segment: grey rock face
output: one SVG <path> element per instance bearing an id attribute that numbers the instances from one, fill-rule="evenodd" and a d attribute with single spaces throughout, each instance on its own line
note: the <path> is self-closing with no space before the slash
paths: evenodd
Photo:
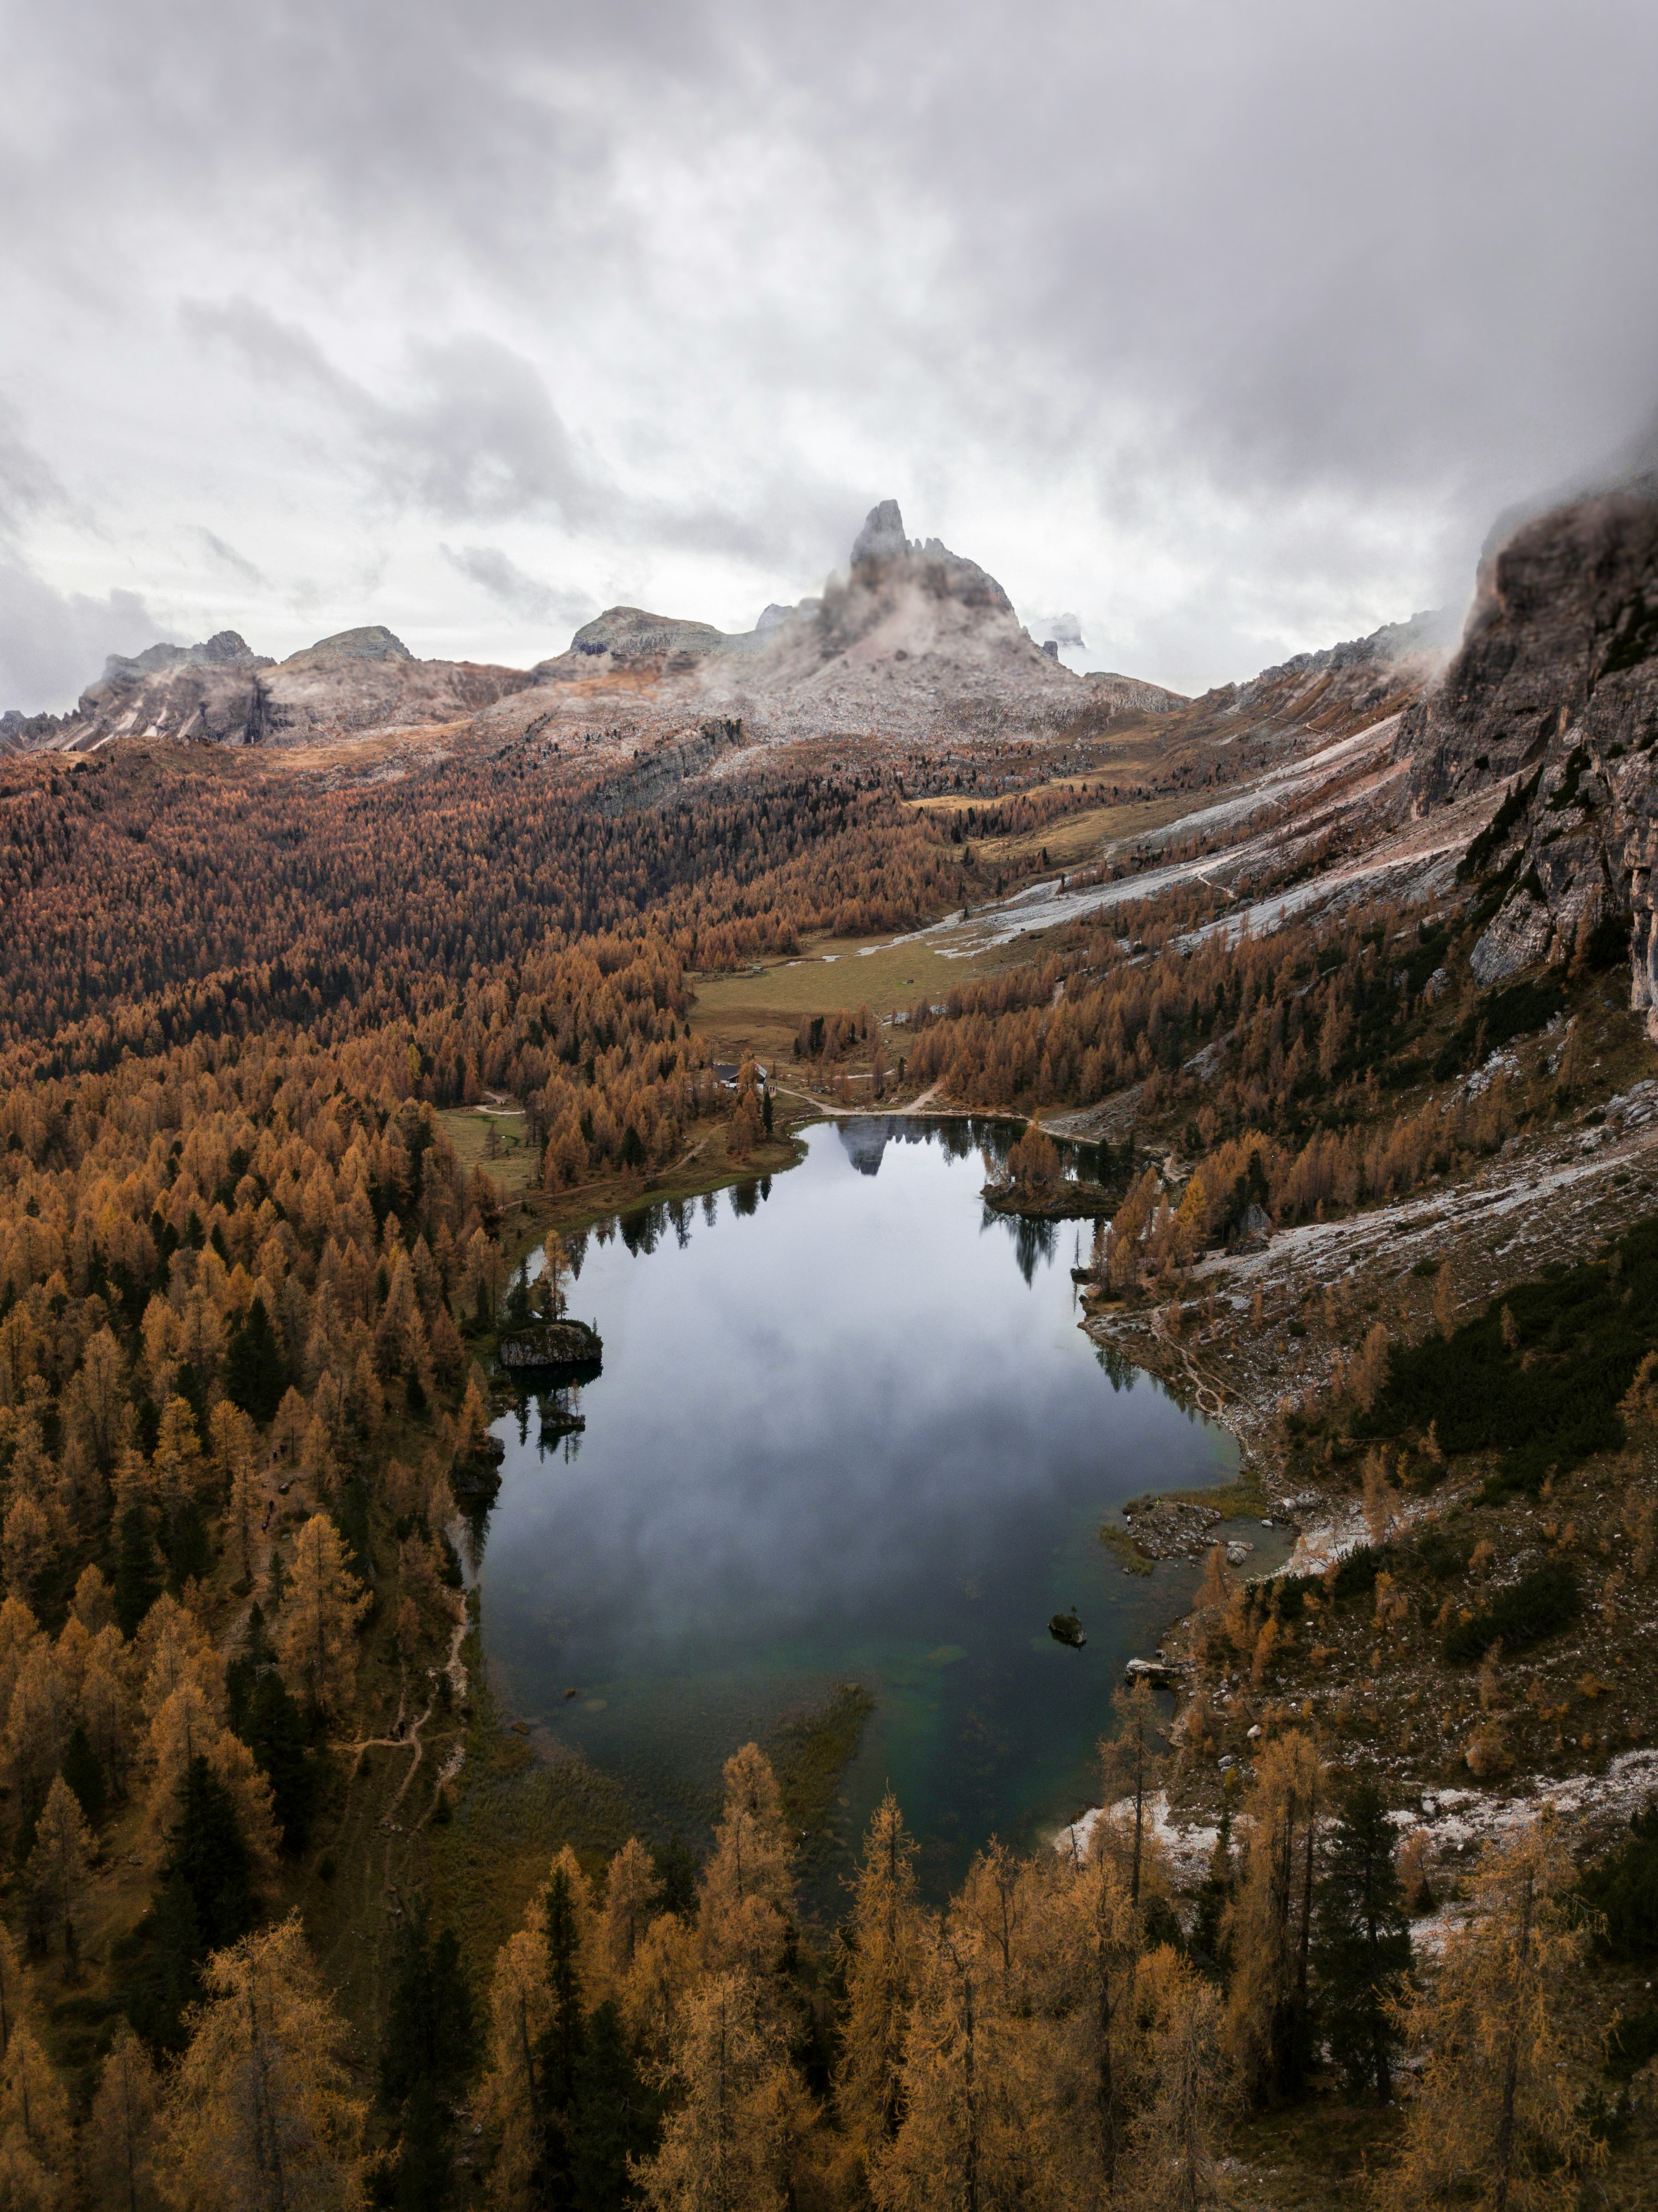
<path id="1" fill-rule="evenodd" d="M 414 660 L 415 655 L 389 629 L 380 625 L 368 625 L 335 634 L 291 656 L 282 665 L 288 667 L 364 660 Z"/>
<path id="2" fill-rule="evenodd" d="M 752 631 L 735 634 L 628 607 L 612 607 L 576 632 L 568 650 L 533 671 L 535 692 L 491 717 L 507 727 L 545 726 L 549 714 L 573 725 L 596 720 L 639 738 L 713 720 L 740 723 L 750 735 L 779 738 L 854 731 L 920 738 L 944 727 L 981 732 L 1063 726 L 1091 699 L 1081 679 L 1043 653 L 1018 623 L 1005 591 L 979 564 L 954 554 L 938 540 L 908 541 L 896 501 L 884 501 L 871 511 L 853 547 L 848 572 L 830 578 L 821 598 L 768 606 Z"/>
<path id="3" fill-rule="evenodd" d="M 262 667 L 274 665 L 270 657 L 254 653 L 237 631 L 225 629 L 202 643 L 188 647 L 159 642 L 134 657 L 107 656 L 102 681 L 135 678 L 185 667 Z"/>
<path id="4" fill-rule="evenodd" d="M 83 693 L 76 708 L 63 716 L 7 717 L 0 727 L 0 750 L 90 750 L 113 738 L 138 736 L 216 744 L 256 744 L 365 733 L 378 728 L 450 721 L 475 714 L 531 681 L 521 671 L 416 659 L 389 629 L 375 625 L 338 633 L 277 663 L 252 651 L 234 630 L 190 647 L 159 644 L 134 657 L 111 656 L 102 676 Z"/>
<path id="5" fill-rule="evenodd" d="M 1153 684 L 1113 672 L 1089 672 L 1084 679 L 1096 702 L 1113 713 L 1157 715 L 1170 713 L 1190 703 L 1188 697 Z"/>
<path id="6" fill-rule="evenodd" d="M 852 548 L 851 561 L 854 569 L 861 563 L 884 560 L 907 555 L 910 549 L 905 535 L 902 514 L 896 501 L 884 499 L 871 510 Z"/>
<path id="7" fill-rule="evenodd" d="M 392 631 L 374 624 L 325 638 L 276 665 L 228 630 L 197 646 L 159 645 L 139 655 L 114 660 L 70 714 L 0 720 L 0 749 L 89 748 L 126 735 L 239 744 L 301 743 L 491 716 L 491 726 L 508 731 L 560 726 L 637 739 L 727 727 L 770 739 L 853 732 L 924 742 L 932 735 L 996 737 L 1066 726 L 1084 709 L 1160 711 L 1175 696 L 1125 678 L 1082 680 L 1031 641 L 996 579 L 938 540 L 908 541 L 896 501 L 883 501 L 868 514 L 847 571 L 794 607 L 768 606 L 752 631 L 738 634 L 623 605 L 578 629 L 568 649 L 526 671 L 416 659 Z"/>
<path id="8" fill-rule="evenodd" d="M 1506 881 L 1506 896 L 1473 955 L 1476 975 L 1490 984 L 1537 962 L 1597 956 L 1615 924 L 1632 923 L 1632 1003 L 1647 1010 L 1649 1032 L 1658 1040 L 1658 941 L 1652 884 L 1658 841 L 1658 485 L 1649 479 L 1618 493 L 1578 501 L 1527 524 L 1485 565 L 1463 643 L 1437 690 L 1406 714 L 1394 750 L 1409 763 L 1412 808 L 1418 813 L 1487 786 L 1506 787 L 1508 795 L 1488 831 L 1471 848 L 1468 866 L 1487 881 Z"/>
<path id="9" fill-rule="evenodd" d="M 610 608 L 576 630 L 567 653 L 539 665 L 534 673 L 537 682 L 589 679 L 604 672 L 626 671 L 637 673 L 684 672 L 707 654 L 724 649 L 732 641 L 714 625 L 659 615 L 630 605 Z"/>

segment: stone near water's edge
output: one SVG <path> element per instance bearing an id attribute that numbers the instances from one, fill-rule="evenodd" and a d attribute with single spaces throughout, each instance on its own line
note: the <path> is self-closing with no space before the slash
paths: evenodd
<path id="1" fill-rule="evenodd" d="M 545 1323 L 501 1335 L 498 1340 L 498 1357 L 501 1366 L 513 1372 L 527 1369 L 596 1366 L 602 1361 L 603 1342 L 598 1333 L 586 1323 L 568 1320 Z"/>

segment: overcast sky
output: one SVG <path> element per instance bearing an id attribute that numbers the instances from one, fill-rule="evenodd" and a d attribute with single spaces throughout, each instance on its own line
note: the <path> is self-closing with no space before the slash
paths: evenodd
<path id="1" fill-rule="evenodd" d="M 418 653 L 526 662 L 563 647 L 574 624 L 616 601 L 747 628 L 764 605 L 816 590 L 878 498 L 993 571 L 1026 617 L 1077 611 L 1090 650 L 1072 659 L 1193 690 L 1466 594 L 1475 551 L 1497 510 L 1628 440 L 1657 403 L 1658 10 L 1647 4 L 1245 0 L 952 1 L 619 0 L 5 0 L 0 6 L 0 708 L 63 706 L 115 651 L 232 627 L 278 655 L 358 622 L 387 623 Z"/>

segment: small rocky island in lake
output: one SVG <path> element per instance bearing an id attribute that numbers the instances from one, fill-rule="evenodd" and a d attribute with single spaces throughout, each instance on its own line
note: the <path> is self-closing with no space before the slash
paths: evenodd
<path id="1" fill-rule="evenodd" d="M 603 1342 L 597 1331 L 586 1323 L 564 1318 L 503 1334 L 498 1340 L 498 1355 L 501 1366 L 509 1371 L 539 1370 L 566 1370 L 590 1376 L 598 1373 L 602 1361 Z"/>
<path id="2" fill-rule="evenodd" d="M 1057 1613 L 1052 1617 L 1048 1625 L 1049 1633 L 1054 1639 L 1072 1648 L 1082 1649 L 1086 1644 L 1086 1635 L 1075 1608 L 1067 1613 Z"/>

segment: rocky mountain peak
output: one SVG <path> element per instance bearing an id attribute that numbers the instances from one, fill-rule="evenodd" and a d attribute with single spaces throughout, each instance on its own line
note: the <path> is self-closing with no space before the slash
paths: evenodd
<path id="1" fill-rule="evenodd" d="M 290 657 L 285 666 L 321 659 L 412 660 L 414 656 L 400 639 L 384 625 L 367 625 L 333 634 Z"/>
<path id="2" fill-rule="evenodd" d="M 905 533 L 901 510 L 896 501 L 887 498 L 871 509 L 852 548 L 851 562 L 854 569 L 865 562 L 880 561 L 907 555 L 911 550 Z"/>
<path id="3" fill-rule="evenodd" d="M 543 664 L 544 668 L 565 664 L 574 655 L 577 674 L 598 672 L 582 668 L 580 663 L 604 658 L 611 668 L 688 665 L 695 659 L 720 648 L 728 641 L 725 634 L 709 623 L 661 615 L 630 605 L 611 607 L 576 629 L 566 656 L 559 656 L 559 664 Z"/>
<path id="4" fill-rule="evenodd" d="M 254 653 L 239 632 L 228 629 L 203 641 L 187 647 L 161 641 L 134 656 L 108 655 L 100 681 L 104 683 L 130 682 L 170 671 L 188 668 L 234 666 L 266 666 L 273 665 L 269 656 Z"/>

